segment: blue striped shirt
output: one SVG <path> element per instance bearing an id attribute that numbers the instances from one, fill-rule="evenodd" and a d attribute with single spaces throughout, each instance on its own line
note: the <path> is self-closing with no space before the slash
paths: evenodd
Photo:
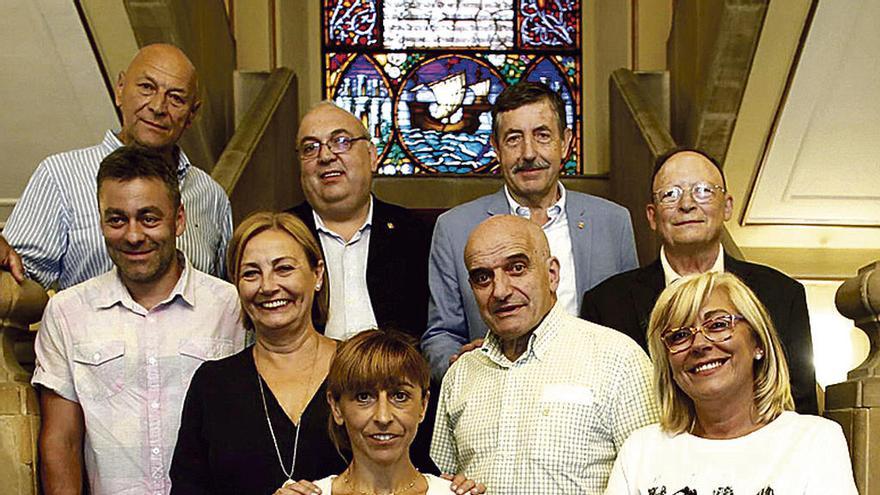
<path id="1" fill-rule="evenodd" d="M 9 218 L 3 232 L 4 237 L 21 256 L 29 276 L 46 288 L 56 282 L 63 289 L 106 272 L 112 267 L 102 235 L 98 208 L 96 179 L 101 160 L 123 144 L 109 129 L 102 142 L 95 146 L 53 155 L 42 161 L 35 171 Z M 177 247 L 185 252 L 194 267 L 201 271 L 223 278 L 225 274 L 224 255 L 232 230 L 231 206 L 225 192 L 207 173 L 192 165 L 181 149 L 177 167 L 182 199 L 187 219 L 185 232 L 177 239 Z"/>

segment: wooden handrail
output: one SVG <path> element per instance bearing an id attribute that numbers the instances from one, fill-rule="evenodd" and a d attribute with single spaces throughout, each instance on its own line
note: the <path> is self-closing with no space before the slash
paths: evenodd
<path id="1" fill-rule="evenodd" d="M 231 200 L 236 223 L 253 210 L 262 208 L 281 209 L 290 207 L 301 197 L 298 176 L 296 171 L 295 134 L 298 120 L 297 105 L 296 78 L 289 68 L 278 68 L 271 73 L 262 89 L 242 119 L 212 172 L 212 177 L 224 188 Z"/>

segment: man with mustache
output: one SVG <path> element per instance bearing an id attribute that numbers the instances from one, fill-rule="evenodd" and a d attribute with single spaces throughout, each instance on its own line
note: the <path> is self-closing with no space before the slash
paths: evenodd
<path id="1" fill-rule="evenodd" d="M 598 495 L 604 491 L 616 454 L 632 430 L 657 421 L 658 413 L 651 385 L 651 365 L 645 353 L 630 339 L 610 329 L 578 319 L 566 311 L 556 297 L 561 267 L 539 225 L 522 218 L 504 214 L 487 218 L 472 231 L 462 255 L 479 313 L 490 331 L 481 349 L 462 355 L 450 368 L 442 384 L 430 455 L 444 472 L 458 472 L 484 483 L 488 493 L 525 494 L 552 493 Z"/>
<path id="2" fill-rule="evenodd" d="M 70 151 L 48 157 L 38 166 L 9 218 L 0 241 L 0 268 L 8 269 L 19 282 L 26 274 L 45 287 L 56 284 L 63 289 L 106 272 L 113 266 L 102 238 L 95 198 L 96 190 L 95 177 L 102 159 L 122 145 L 134 145 L 153 150 L 168 158 L 179 178 L 182 200 L 187 209 L 188 229 L 178 238 L 179 246 L 197 269 L 221 277 L 225 275 L 224 260 L 226 245 L 233 229 L 230 204 L 224 190 L 205 172 L 193 165 L 176 143 L 193 121 L 200 105 L 198 80 L 195 67 L 183 52 L 173 45 L 154 44 L 143 47 L 135 56 L 126 71 L 120 73 L 115 88 L 115 102 L 122 116 L 122 128 L 117 132 L 108 130 L 102 142 L 92 147 Z"/>
<path id="3" fill-rule="evenodd" d="M 223 358 L 243 349 L 245 338 L 236 290 L 231 284 L 196 270 L 174 240 L 185 231 L 186 217 L 179 190 L 177 174 L 162 155 L 142 148 L 122 147 L 105 156 L 97 173 L 96 191 L 100 227 L 113 268 L 105 273 L 61 292 L 49 300 L 35 343 L 36 367 L 32 383 L 40 388 L 41 425 L 39 443 L 43 494 L 81 493 L 84 469 L 92 495 L 127 493 L 169 494 L 170 490 L 169 467 L 176 441 L 185 394 L 196 368 L 206 360 Z"/>
<path id="4" fill-rule="evenodd" d="M 609 201 L 566 189 L 559 180 L 562 165 L 572 145 L 572 130 L 566 127 L 565 104 L 558 94 L 542 83 L 523 81 L 508 87 L 499 95 L 492 110 L 493 130 L 491 139 L 504 179 L 504 187 L 499 191 L 454 208 L 439 217 L 433 235 L 429 263 L 430 295 L 427 330 L 422 337 L 422 348 L 431 365 L 433 378 L 440 381 L 451 363 L 461 354 L 479 347 L 487 331 L 476 302 L 468 286 L 468 273 L 461 261 L 468 236 L 477 224 L 491 215 L 510 214 L 526 218 L 542 228 L 549 241 L 551 251 L 560 263 L 559 304 L 566 313 L 578 315 L 581 294 L 609 276 L 638 266 L 630 217 L 626 209 Z"/>
<path id="5" fill-rule="evenodd" d="M 650 227 L 658 234 L 662 244 L 659 258 L 650 265 L 614 276 L 586 293 L 582 301 L 581 317 L 624 332 L 647 350 L 646 332 L 650 315 L 657 298 L 665 287 L 684 275 L 699 273 L 728 271 L 739 277 L 752 289 L 767 308 L 782 341 L 790 368 L 792 392 L 798 412 L 815 414 L 817 410 L 815 372 L 812 360 L 812 342 L 804 288 L 800 283 L 772 268 L 738 260 L 724 252 L 721 242 L 724 221 L 730 220 L 734 200 L 727 190 L 720 164 L 700 150 L 682 147 L 673 149 L 659 157 L 655 164 L 650 201 L 645 208 Z"/>

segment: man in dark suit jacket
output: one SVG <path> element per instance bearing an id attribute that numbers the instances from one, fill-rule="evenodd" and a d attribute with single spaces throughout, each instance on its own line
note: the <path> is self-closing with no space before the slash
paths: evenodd
<path id="1" fill-rule="evenodd" d="M 427 289 L 427 263 L 430 241 L 430 232 L 426 226 L 405 209 L 399 206 L 384 202 L 373 197 L 373 218 L 366 269 L 366 283 L 376 321 L 380 328 L 393 328 L 419 338 L 426 323 L 428 294 Z M 301 218 L 314 235 L 318 237 L 312 208 L 308 202 L 304 202 L 288 210 Z"/>
<path id="2" fill-rule="evenodd" d="M 650 315 L 658 296 L 669 283 L 684 275 L 709 271 L 725 271 L 735 274 L 748 285 L 767 308 L 781 339 L 790 370 L 792 392 L 798 412 L 816 414 L 817 410 L 815 371 L 812 361 L 812 342 L 804 288 L 800 283 L 772 268 L 738 260 L 724 253 L 720 241 L 723 224 L 732 214 L 732 197 L 727 193 L 724 178 L 718 163 L 701 151 L 679 148 L 662 155 L 657 161 L 652 182 L 652 202 L 647 205 L 646 210 L 650 226 L 659 235 L 662 245 L 659 259 L 647 266 L 613 276 L 584 294 L 580 317 L 613 328 L 628 335 L 647 350 L 646 334 Z"/>
<path id="3" fill-rule="evenodd" d="M 353 115 L 329 102 L 322 102 L 305 115 L 301 123 L 297 140 L 301 162 L 301 181 L 307 201 L 287 210 L 300 217 L 318 239 L 325 257 L 330 283 L 330 316 L 325 333 L 332 337 L 345 339 L 368 327 L 393 328 L 420 338 L 426 325 L 428 296 L 427 263 L 430 240 L 430 230 L 406 209 L 376 199 L 370 194 L 373 173 L 377 166 L 377 151 L 362 123 Z"/>

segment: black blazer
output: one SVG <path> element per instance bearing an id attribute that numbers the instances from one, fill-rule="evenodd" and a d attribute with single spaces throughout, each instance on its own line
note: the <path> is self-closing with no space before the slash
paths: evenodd
<path id="1" fill-rule="evenodd" d="M 778 332 L 790 370 L 792 391 L 797 412 L 814 414 L 818 413 L 811 333 L 804 288 L 802 284 L 772 268 L 735 259 L 725 254 L 724 262 L 725 270 L 737 276 L 754 291 L 759 299 L 766 307 Z M 609 278 L 584 294 L 580 316 L 587 320 L 619 330 L 632 338 L 647 351 L 646 334 L 651 311 L 659 295 L 665 287 L 664 274 L 659 258 L 648 266 L 619 274 Z"/>
<path id="2" fill-rule="evenodd" d="M 404 208 L 378 200 L 373 197 L 373 210 L 367 266 L 366 281 L 374 314 L 378 325 L 383 328 L 393 328 L 414 336 L 418 342 L 426 328 L 428 295 L 427 267 L 430 244 L 430 231 L 424 224 Z M 306 201 L 286 211 L 299 216 L 319 241 L 311 206 Z"/>

